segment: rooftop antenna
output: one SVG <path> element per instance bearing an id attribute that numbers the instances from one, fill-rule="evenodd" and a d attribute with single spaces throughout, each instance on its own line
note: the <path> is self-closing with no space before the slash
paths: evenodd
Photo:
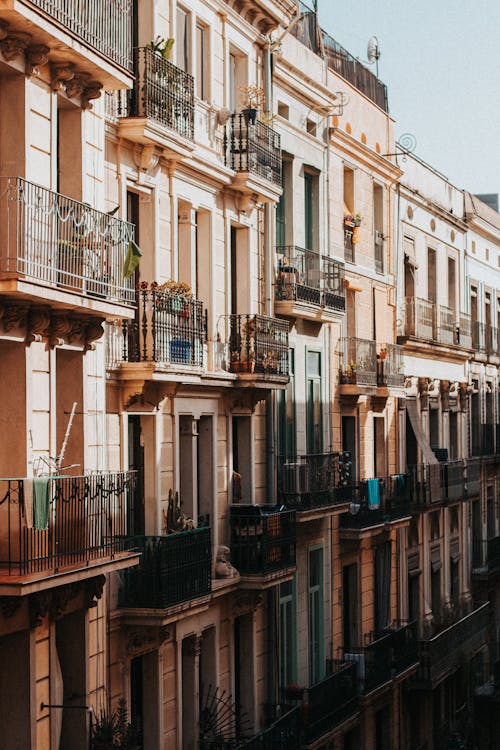
<path id="1" fill-rule="evenodd" d="M 367 61 L 370 65 L 376 62 L 376 71 L 377 79 L 379 74 L 378 61 L 381 55 L 381 54 L 377 37 L 374 34 L 369 40 L 367 46 Z"/>

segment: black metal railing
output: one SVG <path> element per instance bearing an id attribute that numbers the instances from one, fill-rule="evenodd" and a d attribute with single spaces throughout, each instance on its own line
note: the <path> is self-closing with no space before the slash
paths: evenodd
<path id="1" fill-rule="evenodd" d="M 391 344 L 386 344 L 379 352 L 376 363 L 377 367 L 377 385 L 381 386 L 396 387 L 402 387 L 405 381 L 403 347 L 399 345 Z"/>
<path id="2" fill-rule="evenodd" d="M 472 541 L 472 566 L 477 572 L 481 571 L 492 572 L 500 569 L 500 535 L 486 540 L 475 538 Z"/>
<path id="3" fill-rule="evenodd" d="M 294 510 L 281 510 L 276 506 L 233 505 L 230 509 L 231 541 L 231 562 L 242 575 L 260 575 L 288 568 L 295 565 L 296 559 L 296 522 Z"/>
<path id="4" fill-rule="evenodd" d="M 484 641 L 488 624 L 488 616 L 489 602 L 479 606 L 470 613 L 459 619 L 453 624 L 432 637 L 420 640 L 419 649 L 419 656 L 420 662 L 417 677 L 417 681 L 434 682 L 441 679 L 447 674 L 457 668 L 463 660 L 471 657 Z"/>
<path id="5" fill-rule="evenodd" d="M 276 301 L 289 300 L 298 301 L 339 311 L 345 311 L 345 299 L 344 268 L 342 264 L 318 253 L 295 246 L 280 246 L 276 248 L 277 260 L 277 268 L 275 297 Z"/>
<path id="6" fill-rule="evenodd" d="M 476 351 L 482 353 L 486 352 L 486 328 L 485 324 L 479 321 L 475 320 L 472 326 L 472 348 Z"/>
<path id="7" fill-rule="evenodd" d="M 185 138 L 193 140 L 194 136 L 194 81 L 193 77 L 148 47 L 134 50 L 135 87 L 117 98 L 115 116 L 120 117 L 145 117 L 173 130 Z"/>
<path id="8" fill-rule="evenodd" d="M 236 750 L 299 750 L 301 746 L 300 742 L 302 721 L 301 710 L 301 706 L 297 705 L 282 716 L 265 729 L 241 744 L 238 744 Z"/>
<path id="9" fill-rule="evenodd" d="M 201 368 L 204 363 L 204 344 L 206 340 L 206 314 L 202 302 L 191 297 L 174 294 L 157 288 L 153 285 L 137 290 L 137 314 L 135 320 L 126 320 L 117 324 L 112 322 L 107 324 L 107 368 L 112 369 L 122 362 L 155 362 L 159 364 L 187 366 Z"/>
<path id="10" fill-rule="evenodd" d="M 235 314 L 225 317 L 226 324 L 228 352 L 224 362 L 220 364 L 232 373 L 253 373 L 265 378 L 289 379 L 289 323 L 283 320 L 262 315 L 244 314 Z"/>
<path id="11" fill-rule="evenodd" d="M 406 477 L 405 473 L 381 478 L 376 478 L 359 482 L 353 485 L 351 489 L 351 507 L 349 512 L 341 515 L 340 522 L 342 528 L 351 529 L 360 529 L 384 523 L 388 523 L 410 515 L 411 509 Z"/>
<path id="12" fill-rule="evenodd" d="M 82 476 L 59 476 L 31 479 L 0 479 L 0 575 L 19 576 L 41 573 L 54 573 L 76 566 L 87 566 L 101 559 L 111 557 L 125 550 L 124 538 L 127 533 L 128 507 L 133 506 L 136 480 L 136 472 L 97 472 Z"/>
<path id="13" fill-rule="evenodd" d="M 91 297 L 129 304 L 134 300 L 133 280 L 124 278 L 125 262 L 135 236 L 135 226 L 127 221 L 94 209 L 90 206 L 18 177 L 0 178 L 0 268 L 9 276 L 23 276 L 45 285 L 69 290 Z"/>
<path id="14" fill-rule="evenodd" d="M 211 588 L 211 536 L 209 527 L 200 527 L 191 530 L 160 536 L 135 536 L 127 538 L 127 544 L 130 549 L 136 549 L 141 552 L 140 565 L 125 572 L 119 595 L 119 602 L 121 607 L 161 609 L 210 594 Z"/>
<path id="15" fill-rule="evenodd" d="M 87 2 L 80 0 L 31 0 L 31 3 L 49 15 L 63 26 L 68 31 L 120 66 L 130 71 L 132 67 L 132 42 L 133 0 L 94 0 Z"/>
<path id="16" fill-rule="evenodd" d="M 282 161 L 281 154 L 280 135 L 268 125 L 257 119 L 253 124 L 243 112 L 231 115 L 226 125 L 224 135 L 224 145 L 225 165 L 238 172 L 250 172 L 281 187 L 281 171 Z"/>
<path id="17" fill-rule="evenodd" d="M 299 41 L 317 54 L 321 55 L 326 61 L 330 69 L 341 76 L 385 111 L 388 112 L 387 87 L 367 68 L 324 31 L 320 28 L 316 12 L 306 4 L 301 1 L 298 3 L 300 15 L 298 22 L 292 28 L 291 32 Z"/>
<path id="18" fill-rule="evenodd" d="M 278 457 L 278 498 L 282 503 L 299 511 L 303 511 L 327 506 L 333 504 L 351 501 L 351 461 L 350 454 L 345 452 L 329 452 L 329 453 L 286 456 Z"/>
<path id="19" fill-rule="evenodd" d="M 375 341 L 352 337 L 341 339 L 340 346 L 340 384 L 377 385 L 377 358 L 376 345 Z"/>
<path id="20" fill-rule="evenodd" d="M 343 661 L 335 661 L 329 665 L 331 673 L 305 691 L 303 702 L 304 732 L 306 742 L 311 743 L 330 731 L 356 713 L 359 705 L 357 670 L 356 664 Z"/>

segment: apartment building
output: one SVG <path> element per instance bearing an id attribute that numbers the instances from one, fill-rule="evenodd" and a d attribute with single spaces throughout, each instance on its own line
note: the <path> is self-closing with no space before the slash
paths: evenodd
<path id="1" fill-rule="evenodd" d="M 320 27 L 314 10 L 290 0 L 131 2 L 92 3 L 0 0 L 0 347 L 9 394 L 1 414 L 2 431 L 0 681 L 6 748 L 108 748 L 110 718 L 120 705 L 132 727 L 133 742 L 144 750 L 239 748 L 437 748 L 468 735 L 473 718 L 482 717 L 484 747 L 494 746 L 496 725 L 487 722 L 495 698 L 498 537 L 496 458 L 498 411 L 496 341 L 498 215 L 414 157 L 399 158 L 384 84 Z"/>

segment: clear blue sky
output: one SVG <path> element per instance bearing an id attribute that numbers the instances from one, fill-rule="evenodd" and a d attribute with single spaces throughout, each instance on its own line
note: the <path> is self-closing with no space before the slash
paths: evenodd
<path id="1" fill-rule="evenodd" d="M 417 138 L 416 154 L 449 177 L 453 183 L 474 193 L 500 193 L 500 0 L 348 0 L 318 0 L 318 11 L 322 27 L 355 56 L 366 59 L 367 40 L 374 34 L 378 37 L 381 56 L 379 63 L 379 76 L 387 85 L 391 115 L 396 119 L 396 136 L 409 132 Z"/>

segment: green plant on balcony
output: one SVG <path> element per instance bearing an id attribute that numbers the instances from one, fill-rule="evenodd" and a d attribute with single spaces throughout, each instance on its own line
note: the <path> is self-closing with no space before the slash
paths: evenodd
<path id="1" fill-rule="evenodd" d="M 164 515 L 164 533 L 168 534 L 191 530 L 195 528 L 195 524 L 194 520 L 185 514 L 182 509 L 182 503 L 178 492 L 174 493 L 172 489 L 169 489 L 168 498 L 168 506 L 167 511 Z"/>
<path id="2" fill-rule="evenodd" d="M 247 124 L 255 125 L 258 110 L 265 105 L 265 97 L 263 89 L 255 84 L 240 86 L 242 111 Z"/>
<path id="3" fill-rule="evenodd" d="M 157 36 L 154 40 L 152 40 L 146 44 L 146 48 L 151 49 L 155 53 L 162 57 L 165 60 L 170 60 L 172 49 L 175 41 L 173 38 L 169 38 L 165 39 L 161 36 Z"/>
<path id="4" fill-rule="evenodd" d="M 91 750 L 140 750 L 141 745 L 138 731 L 134 724 L 128 721 L 127 712 L 127 705 L 125 699 L 121 698 L 118 703 L 117 709 L 111 713 L 103 709 L 98 716 L 94 719 L 91 736 Z"/>

